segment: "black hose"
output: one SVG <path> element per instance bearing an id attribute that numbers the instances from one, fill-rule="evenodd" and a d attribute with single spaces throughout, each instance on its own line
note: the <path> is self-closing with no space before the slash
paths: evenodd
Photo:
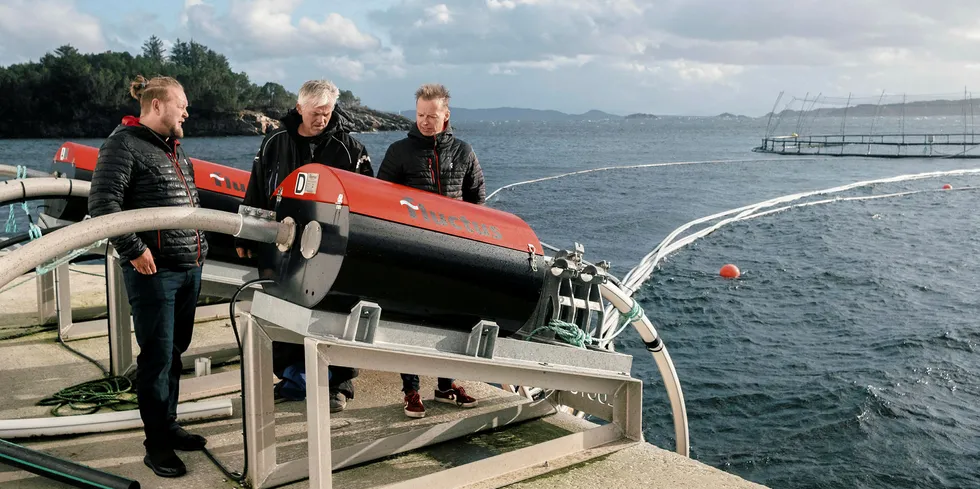
<path id="1" fill-rule="evenodd" d="M 4 440 L 0 440 L 0 462 L 41 476 L 68 484 L 75 487 L 90 489 L 140 489 L 139 482 L 104 472 L 22 447 Z"/>
<path id="2" fill-rule="evenodd" d="M 241 381 L 241 398 L 242 420 L 243 450 L 245 454 L 243 468 L 241 472 L 233 472 L 227 468 L 205 447 L 203 450 L 206 456 L 228 477 L 240 483 L 244 482 L 247 476 L 248 462 L 247 435 L 245 431 L 245 427 L 247 416 L 245 397 L 245 392 L 246 386 L 244 372 L 244 352 L 235 317 L 235 307 L 238 295 L 246 288 L 254 284 L 261 283 L 274 283 L 273 279 L 264 279 L 261 278 L 248 281 L 238 288 L 232 297 L 229 306 L 230 321 L 234 332 L 240 356 L 243 359 L 240 371 Z"/>

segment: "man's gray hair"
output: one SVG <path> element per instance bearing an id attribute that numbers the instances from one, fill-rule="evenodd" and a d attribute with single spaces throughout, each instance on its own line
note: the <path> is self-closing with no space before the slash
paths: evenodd
<path id="1" fill-rule="evenodd" d="M 339 96 L 340 92 L 337 86 L 332 82 L 328 80 L 311 80 L 304 83 L 299 91 L 298 98 L 298 104 L 305 107 L 318 107 L 327 105 L 334 106 Z"/>
<path id="2" fill-rule="evenodd" d="M 421 86 L 415 93 L 416 101 L 420 99 L 430 101 L 435 100 L 439 100 L 443 101 L 445 106 L 448 107 L 450 99 L 450 94 L 447 88 L 440 84 L 428 83 Z"/>

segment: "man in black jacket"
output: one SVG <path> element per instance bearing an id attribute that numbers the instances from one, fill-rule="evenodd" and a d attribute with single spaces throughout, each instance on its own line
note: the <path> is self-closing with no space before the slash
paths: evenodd
<path id="1" fill-rule="evenodd" d="M 340 90 L 331 82 L 324 80 L 307 81 L 300 89 L 298 102 L 295 108 L 282 118 L 280 127 L 266 135 L 253 161 L 253 167 L 243 205 L 272 210 L 272 193 L 287 176 L 300 166 L 311 163 L 317 163 L 374 177 L 370 158 L 364 146 L 349 134 L 355 127 L 349 116 L 335 104 Z M 243 257 L 247 248 L 242 246 L 239 255 Z"/>
<path id="2" fill-rule="evenodd" d="M 265 209 L 274 209 L 273 192 L 286 177 L 302 165 L 316 163 L 374 177 L 370 158 L 364 146 L 349 134 L 355 127 L 348 115 L 336 105 L 340 90 L 328 80 L 312 80 L 303 84 L 299 92 L 297 106 L 282 119 L 280 128 L 266 135 L 253 161 L 253 167 L 243 205 Z M 305 355 L 303 345 L 273 342 L 273 371 L 282 380 L 275 388 L 276 397 L 288 400 L 300 400 L 305 398 Z M 330 412 L 340 412 L 354 396 L 352 379 L 358 375 L 357 369 L 330 365 Z M 251 256 L 252 252 L 247 243 L 239 240 L 236 245 L 239 257 Z"/>
<path id="3" fill-rule="evenodd" d="M 197 229 L 152 231 L 118 236 L 109 240 L 120 257 L 140 352 L 137 358 L 137 392 L 140 415 L 144 426 L 146 455 L 143 462 L 161 477 L 177 477 L 186 473 L 186 467 L 173 450 L 202 450 L 207 439 L 186 432 L 175 421 L 182 365 L 181 356 L 190 345 L 200 286 L 202 265 L 209 249 L 205 234 Z M 178 138 L 183 137 L 182 122 L 188 117 L 186 96 L 181 85 L 173 78 L 159 77 L 148 80 L 140 76 L 132 83 L 130 94 L 141 102 L 140 118 L 127 116 L 101 146 L 92 179 L 88 207 L 90 215 L 95 217 L 132 209 L 167 206 L 199 208 L 200 202 L 194 180 L 194 169 L 180 147 Z"/>
<path id="4" fill-rule="evenodd" d="M 458 200 L 481 205 L 486 202 L 483 172 L 471 145 L 454 137 L 449 121 L 449 106 L 450 94 L 444 86 L 436 84 L 425 84 L 416 91 L 416 125 L 411 128 L 407 137 L 390 145 L 378 171 L 378 178 L 384 180 L 435 193 Z M 456 384 L 449 378 L 439 378 L 433 400 L 465 407 L 477 406 L 477 400 L 466 394 L 464 388 Z M 419 377 L 414 374 L 402 374 L 404 398 L 404 412 L 409 417 L 420 418 L 425 416 L 425 409 L 419 394 Z"/>

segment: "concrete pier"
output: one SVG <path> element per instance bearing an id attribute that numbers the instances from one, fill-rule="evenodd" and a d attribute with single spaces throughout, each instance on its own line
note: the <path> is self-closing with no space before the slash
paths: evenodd
<path id="1" fill-rule="evenodd" d="M 0 385 L 6 394 L 0 397 L 0 420 L 50 417 L 49 407 L 35 405 L 37 401 L 67 387 L 103 376 L 99 369 L 59 344 L 56 330 L 37 326 L 36 287 L 27 275 L 21 285 L 0 292 Z M 560 488 L 631 487 L 668 488 L 757 488 L 764 487 L 644 442 L 617 442 L 540 466 L 506 474 L 468 487 Z M 353 489 L 384 486 L 512 451 L 593 427 L 593 423 L 562 413 L 446 442 L 335 472 L 334 487 Z M 461 381 L 470 394 L 482 400 L 478 408 L 467 410 L 431 401 L 435 379 L 422 377 L 422 394 L 429 415 L 421 419 L 408 419 L 403 413 L 398 373 L 363 371 L 355 381 L 356 394 L 344 411 L 331 416 L 334 449 L 529 401 L 484 383 Z M 158 478 L 143 463 L 142 430 L 134 430 L 9 441 L 59 457 L 139 481 L 143 488 L 205 488 L 236 487 L 202 452 L 178 453 L 188 466 L 188 474 L 178 480 Z M 232 417 L 190 424 L 188 430 L 207 436 L 209 449 L 231 470 L 241 470 L 243 463 L 242 423 L 238 391 L 208 392 L 208 399 L 231 399 L 235 408 Z M 276 434 L 281 462 L 307 457 L 306 402 L 276 403 Z M 76 320 L 105 315 L 105 292 L 101 266 L 72 266 L 72 303 Z M 226 346 L 235 339 L 226 319 L 197 323 L 191 348 L 200 351 Z M 47 488 L 67 486 L 0 464 L 0 488 Z M 68 342 L 70 346 L 108 367 L 108 340 L 104 336 Z M 184 377 L 187 383 L 226 373 L 237 375 L 239 364 L 234 360 L 222 366 L 212 366 L 212 375 L 194 379 L 192 370 Z M 309 488 L 307 480 L 283 486 L 290 488 Z M 25 336 L 2 340 L 18 333 Z M 134 353 L 139 349 L 133 338 Z"/>

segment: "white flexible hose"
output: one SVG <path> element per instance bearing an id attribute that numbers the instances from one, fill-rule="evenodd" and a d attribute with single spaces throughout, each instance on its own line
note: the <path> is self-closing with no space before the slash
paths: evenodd
<path id="1" fill-rule="evenodd" d="M 676 442 L 675 452 L 689 458 L 689 430 L 685 403 L 680 382 L 673 364 L 667 350 L 649 319 L 644 314 L 632 322 L 632 324 L 651 353 L 664 382 L 665 387 L 671 405 Z M 622 314 L 627 314 L 633 309 L 635 301 L 613 283 L 608 282 L 600 285 L 601 295 L 606 300 Z"/>
<path id="2" fill-rule="evenodd" d="M 789 158 L 783 159 L 767 158 L 724 160 L 715 160 L 672 162 L 654 163 L 618 166 L 605 167 L 582 170 L 517 182 L 505 185 L 490 193 L 485 199 L 488 201 L 503 190 L 518 186 L 546 181 L 565 177 L 603 171 L 629 169 L 649 168 L 688 165 L 703 164 L 737 163 L 752 162 L 774 162 L 797 161 L 807 161 L 819 159 L 814 157 L 808 157 L 804 158 Z"/>
<path id="3" fill-rule="evenodd" d="M 260 242 L 291 245 L 296 232 L 293 223 L 267 221 L 234 213 L 201 208 L 179 207 L 159 207 L 125 211 L 86 220 L 63 228 L 32 241 L 0 258 L 0 288 L 45 262 L 75 249 L 83 247 L 100 240 L 137 232 L 176 229 L 194 229 L 231 235 Z"/>
<path id="4" fill-rule="evenodd" d="M 632 269 L 625 275 L 621 283 L 626 292 L 631 296 L 649 277 L 655 268 L 666 256 L 728 224 L 794 208 L 841 201 L 864 200 L 903 196 L 921 192 L 940 191 L 935 189 L 894 193 L 874 196 L 842 197 L 773 208 L 778 205 L 817 195 L 837 193 L 872 185 L 950 176 L 980 174 L 980 169 L 963 169 L 959 170 L 930 172 L 863 181 L 826 189 L 787 195 L 718 213 L 691 221 L 679 227 L 673 231 Z M 604 323 L 598 336 L 607 343 L 614 337 L 611 333 L 619 322 L 619 315 L 611 307 L 607 307 Z M 683 232 L 697 225 L 713 221 L 726 216 L 731 216 L 697 232 L 674 241 Z"/>
<path id="5" fill-rule="evenodd" d="M 88 197 L 90 190 L 90 183 L 86 181 L 62 178 L 32 178 L 28 179 L 3 180 L 0 184 L 0 203 L 17 200 L 23 200 L 48 197 Z"/>
<path id="6" fill-rule="evenodd" d="M 93 414 L 53 417 L 10 419 L 0 419 L 0 438 L 6 439 L 25 438 L 91 433 L 100 433 L 128 429 L 141 428 L 143 424 L 138 410 L 127 410 Z M 177 404 L 177 421 L 187 422 L 205 419 L 229 417 L 233 415 L 233 406 L 230 399 L 221 399 Z"/>

